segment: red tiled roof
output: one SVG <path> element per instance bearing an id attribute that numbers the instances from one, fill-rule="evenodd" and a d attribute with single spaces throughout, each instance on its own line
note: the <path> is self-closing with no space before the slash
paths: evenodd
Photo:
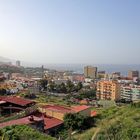
<path id="1" fill-rule="evenodd" d="M 97 112 L 96 111 L 92 111 L 91 113 L 91 117 L 97 116 Z"/>
<path id="2" fill-rule="evenodd" d="M 54 105 L 44 105 L 40 107 L 46 109 L 53 106 Z"/>
<path id="3" fill-rule="evenodd" d="M 44 105 L 46 106 L 42 106 L 42 108 L 46 108 L 45 109 L 59 112 L 66 113 L 72 113 L 76 112 L 76 113 L 87 109 L 91 107 L 89 106 L 84 105 L 76 106 L 72 106 L 71 108 L 69 107 L 65 107 L 57 105 Z"/>
<path id="4" fill-rule="evenodd" d="M 0 100 L 3 100 L 5 97 L 6 96 L 0 96 Z"/>
<path id="5" fill-rule="evenodd" d="M 3 128 L 7 126 L 17 125 L 28 124 L 34 123 L 35 120 L 36 121 L 40 121 L 43 119 L 41 118 L 40 118 L 33 116 L 34 117 L 34 121 L 31 121 L 30 121 L 28 117 L 20 118 L 22 119 L 13 120 L 6 122 L 0 123 L 0 128 Z"/>
<path id="6" fill-rule="evenodd" d="M 39 112 L 36 112 L 32 114 L 35 116 L 41 118 L 44 120 L 44 125 L 45 123 L 44 129 L 47 130 L 53 128 L 62 124 L 63 124 L 63 121 L 50 116 L 46 116 L 43 112 L 43 114 Z M 44 117 L 43 118 L 43 116 L 44 116 Z"/>
<path id="7" fill-rule="evenodd" d="M 52 117 L 46 116 L 48 117 L 44 118 L 44 121 L 45 125 L 44 129 L 47 130 L 51 128 L 53 128 L 62 124 L 63 124 L 63 121 L 60 120 Z"/>
<path id="8" fill-rule="evenodd" d="M 28 100 L 26 99 L 13 96 L 7 96 L 3 97 L 5 96 L 2 97 L 1 95 L 0 99 L 7 102 L 19 105 L 21 106 L 25 106 L 29 104 L 34 103 L 34 101 Z"/>
<path id="9" fill-rule="evenodd" d="M 71 108 L 61 106 L 57 105 L 44 105 L 46 106 L 42 106 L 42 108 L 45 108 L 49 110 L 61 112 L 66 113 L 70 113 L 72 111 Z"/>
<path id="10" fill-rule="evenodd" d="M 82 105 L 78 106 L 73 106 L 72 109 L 74 112 L 78 112 L 91 108 L 90 106 Z"/>

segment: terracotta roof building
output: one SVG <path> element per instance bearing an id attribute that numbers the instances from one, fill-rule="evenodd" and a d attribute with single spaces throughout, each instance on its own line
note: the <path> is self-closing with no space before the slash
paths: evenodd
<path id="1" fill-rule="evenodd" d="M 63 121 L 49 116 L 46 116 L 48 117 L 44 118 L 44 122 L 45 126 L 44 129 L 47 130 L 52 129 L 59 126 L 63 124 Z"/>
<path id="2" fill-rule="evenodd" d="M 48 116 L 50 116 L 56 118 L 60 120 L 63 120 L 65 114 L 70 113 L 80 113 L 82 115 L 86 116 L 90 116 L 91 112 L 90 109 L 92 108 L 89 106 L 83 105 L 77 106 L 67 107 L 56 105 L 47 105 L 43 106 L 39 108 L 40 112 L 44 113 Z"/>
<path id="3" fill-rule="evenodd" d="M 2 101 L 6 101 L 4 102 L 9 103 L 23 107 L 26 107 L 31 105 L 35 103 L 34 101 L 29 100 L 22 98 L 14 96 L 1 96 L 0 99 Z"/>
<path id="4" fill-rule="evenodd" d="M 4 99 L 5 101 L 16 104 L 23 106 L 26 106 L 33 103 L 33 101 L 21 98 L 13 97 L 8 97 Z"/>
<path id="5" fill-rule="evenodd" d="M 34 117 L 34 121 L 30 121 L 29 118 L 29 116 L 15 120 L 13 120 L 6 122 L 0 123 L 0 128 L 3 128 L 7 126 L 17 125 L 21 125 L 28 124 L 26 125 L 31 124 L 32 124 L 36 122 L 42 121 L 42 118 L 41 118 L 34 116 L 32 117 Z"/>

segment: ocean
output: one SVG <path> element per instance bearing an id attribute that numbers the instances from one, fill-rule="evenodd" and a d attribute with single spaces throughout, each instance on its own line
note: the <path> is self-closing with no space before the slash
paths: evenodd
<path id="1" fill-rule="evenodd" d="M 135 64 L 129 65 L 121 65 L 115 64 L 117 65 L 113 64 L 92 64 L 89 66 L 93 66 L 98 67 L 98 71 L 103 71 L 103 70 L 107 72 L 105 73 L 110 73 L 108 74 L 115 72 L 121 72 L 122 75 L 127 76 L 129 70 L 136 70 L 140 71 L 140 64 L 138 65 L 139 64 L 133 65 Z M 84 66 L 87 66 L 87 64 L 48 64 L 43 66 L 45 66 L 45 68 L 60 70 L 69 70 L 73 71 L 77 73 L 81 73 L 81 75 L 84 71 Z"/>

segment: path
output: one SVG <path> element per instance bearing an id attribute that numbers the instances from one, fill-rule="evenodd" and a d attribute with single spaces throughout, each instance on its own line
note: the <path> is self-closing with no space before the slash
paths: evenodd
<path id="1" fill-rule="evenodd" d="M 102 128 L 98 127 L 100 128 L 97 128 L 95 132 L 94 133 L 94 134 L 91 139 L 91 140 L 95 140 L 96 136 L 100 130 Z"/>

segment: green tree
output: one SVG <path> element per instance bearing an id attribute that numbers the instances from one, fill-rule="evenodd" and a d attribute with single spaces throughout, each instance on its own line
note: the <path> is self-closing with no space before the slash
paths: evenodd
<path id="1" fill-rule="evenodd" d="M 54 81 L 50 81 L 48 87 L 48 89 L 51 93 L 52 92 L 56 89 L 56 85 Z"/>
<path id="2" fill-rule="evenodd" d="M 40 85 L 45 91 L 47 89 L 48 81 L 47 79 L 41 79 L 40 81 Z"/>
<path id="3" fill-rule="evenodd" d="M 67 129 L 71 129 L 69 128 L 75 129 L 76 125 L 77 121 L 76 123 L 76 118 L 75 114 L 69 113 L 68 115 L 67 113 L 64 117 L 64 124 Z"/>
<path id="4" fill-rule="evenodd" d="M 78 91 L 82 89 L 83 87 L 82 81 L 81 83 L 80 81 L 77 85 L 77 89 Z"/>
<path id="5" fill-rule="evenodd" d="M 68 93 L 72 92 L 74 88 L 74 84 L 69 80 L 68 79 L 66 86 L 66 88 Z"/>
<path id="6" fill-rule="evenodd" d="M 74 96 L 76 98 L 81 100 L 85 98 L 96 99 L 96 91 L 94 90 L 87 90 L 85 91 L 80 91 L 80 93 L 79 94 Z"/>
<path id="7" fill-rule="evenodd" d="M 66 85 L 63 83 L 61 83 L 60 88 L 61 88 L 61 92 L 66 93 L 67 92 Z"/>
<path id="8" fill-rule="evenodd" d="M 69 113 L 65 115 L 64 118 L 64 124 L 66 128 L 70 129 L 71 128 L 73 130 L 80 130 L 82 127 L 84 123 L 84 119 L 85 119 L 82 115 L 78 114 Z"/>
<path id="9" fill-rule="evenodd" d="M 41 133 L 38 131 L 29 127 L 30 126 L 22 125 L 13 125 L 15 126 L 10 126 L 9 128 L 9 126 L 2 129 L 0 129 L 0 132 L 1 140 L 54 140 L 56 139 L 49 136 L 45 135 L 42 133 Z"/>

